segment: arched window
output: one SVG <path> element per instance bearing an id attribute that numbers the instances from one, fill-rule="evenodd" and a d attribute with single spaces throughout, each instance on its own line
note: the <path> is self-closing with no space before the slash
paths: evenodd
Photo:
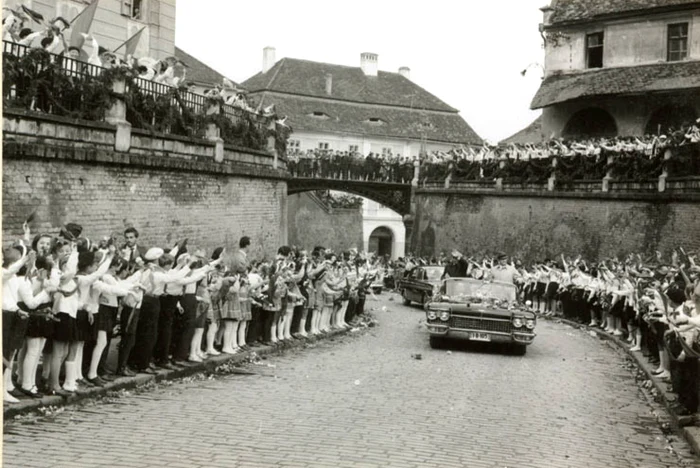
<path id="1" fill-rule="evenodd" d="M 562 135 L 566 139 L 576 139 L 594 137 L 612 137 L 617 136 L 617 126 L 613 117 L 605 110 L 598 108 L 588 108 L 576 112 L 568 121 Z"/>
<path id="2" fill-rule="evenodd" d="M 652 134 L 654 135 L 667 132 L 671 128 L 677 129 L 694 123 L 698 117 L 695 109 L 689 106 L 675 105 L 668 105 L 655 110 L 652 114 L 645 128 L 645 134 Z"/>

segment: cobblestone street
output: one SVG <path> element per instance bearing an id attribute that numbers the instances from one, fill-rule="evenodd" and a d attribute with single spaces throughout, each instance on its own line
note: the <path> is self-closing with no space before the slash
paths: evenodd
<path id="1" fill-rule="evenodd" d="M 190 468 L 195 467 L 390 467 L 659 467 L 698 466 L 684 441 L 675 435 L 664 436 L 653 411 L 665 417 L 661 408 L 650 404 L 638 388 L 622 354 L 583 331 L 552 322 L 539 322 L 537 339 L 523 358 L 492 349 L 431 350 L 422 324 L 423 311 L 388 301 L 391 293 L 383 293 L 380 303 L 368 301 L 368 307 L 378 307 L 379 326 L 361 335 L 350 335 L 306 350 L 269 358 L 264 365 L 247 365 L 250 376 L 240 373 L 213 379 L 177 383 L 82 408 L 69 408 L 57 416 L 30 422 L 5 424 L 4 467 L 81 466 Z"/>

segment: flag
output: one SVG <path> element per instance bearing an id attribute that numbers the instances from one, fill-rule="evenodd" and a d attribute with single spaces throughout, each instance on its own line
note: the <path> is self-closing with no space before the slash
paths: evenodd
<path id="1" fill-rule="evenodd" d="M 143 32 L 145 28 L 145 26 L 114 50 L 115 52 L 121 48 L 125 46 L 124 56 L 125 58 L 129 56 L 133 57 Z"/>
<path id="2" fill-rule="evenodd" d="M 71 36 L 69 46 L 72 47 L 76 47 L 81 50 L 85 40 L 83 34 L 88 34 L 96 11 L 99 0 L 94 0 L 79 14 L 75 17 L 71 23 Z"/>

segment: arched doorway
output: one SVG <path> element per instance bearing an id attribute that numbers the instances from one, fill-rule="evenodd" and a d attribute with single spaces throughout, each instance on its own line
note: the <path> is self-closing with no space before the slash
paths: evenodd
<path id="1" fill-rule="evenodd" d="M 617 126 L 613 117 L 605 110 L 598 108 L 586 108 L 575 113 L 568 121 L 561 136 L 566 139 L 575 139 L 595 137 L 612 137 L 617 136 Z"/>
<path id="2" fill-rule="evenodd" d="M 392 232 L 388 227 L 380 226 L 373 230 L 369 238 L 368 252 L 376 252 L 378 256 L 383 256 L 387 255 L 391 258 L 392 254 L 393 244 L 394 241 Z"/>
<path id="3" fill-rule="evenodd" d="M 694 108 L 689 106 L 677 105 L 668 105 L 660 108 L 653 112 L 645 128 L 645 134 L 654 135 L 667 132 L 671 128 L 677 129 L 687 125 L 691 125 L 697 120 L 697 114 Z"/>

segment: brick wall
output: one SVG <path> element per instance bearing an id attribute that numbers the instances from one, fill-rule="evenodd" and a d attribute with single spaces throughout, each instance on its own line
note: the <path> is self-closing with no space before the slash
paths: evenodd
<path id="1" fill-rule="evenodd" d="M 84 225 L 84 234 L 95 240 L 115 232 L 121 235 L 126 227 L 133 226 L 139 230 L 143 245 L 168 247 L 187 236 L 190 242 L 211 252 L 216 246 L 225 246 L 230 252 L 237 248 L 239 238 L 245 234 L 252 239 L 251 254 L 255 259 L 274 255 L 278 247 L 286 242 L 287 213 L 286 208 L 287 185 L 285 168 L 274 169 L 272 155 L 233 148 L 226 150 L 224 163 L 213 162 L 213 143 L 158 135 L 133 135 L 130 152 L 114 152 L 114 128 L 104 124 L 80 122 L 46 117 L 6 116 L 4 121 L 3 162 L 3 244 L 21 236 L 23 220 L 36 209 L 37 216 L 31 227 L 33 232 L 57 233 L 62 225 L 71 221 Z"/>
<path id="2" fill-rule="evenodd" d="M 355 248 L 361 251 L 363 247 L 362 238 L 362 209 L 355 209 L 329 210 L 325 208 L 308 193 L 299 193 L 288 196 L 288 233 L 289 243 L 309 249 L 319 245 L 339 251 Z"/>
<path id="3" fill-rule="evenodd" d="M 682 246 L 687 250 L 700 251 L 700 203 L 689 194 L 686 200 L 662 201 L 644 198 L 605 196 L 575 197 L 491 195 L 462 193 L 427 193 L 423 191 L 417 195 L 413 242 L 413 250 L 426 256 L 455 248 L 470 254 L 500 251 L 531 261 L 561 255 L 582 255 L 588 259 L 599 259 L 634 251 L 651 253 L 657 249 L 665 254 L 675 247 Z"/>
<path id="4" fill-rule="evenodd" d="M 135 226 L 139 231 L 144 245 L 168 246 L 185 237 L 210 252 L 215 246 L 224 245 L 230 251 L 237 246 L 238 239 L 245 234 L 252 238 L 252 255 L 273 254 L 283 241 L 281 212 L 282 200 L 286 195 L 286 183 L 280 181 L 123 167 L 116 167 L 59 161 L 48 163 L 38 160 L 5 160 L 3 166 L 3 236 L 6 241 L 21 234 L 21 225 L 25 217 L 36 208 L 38 216 L 32 227 L 35 232 L 48 231 L 54 233 L 66 222 L 76 222 L 84 226 L 86 235 L 94 239 L 112 232 L 122 233 L 127 226 Z"/>

